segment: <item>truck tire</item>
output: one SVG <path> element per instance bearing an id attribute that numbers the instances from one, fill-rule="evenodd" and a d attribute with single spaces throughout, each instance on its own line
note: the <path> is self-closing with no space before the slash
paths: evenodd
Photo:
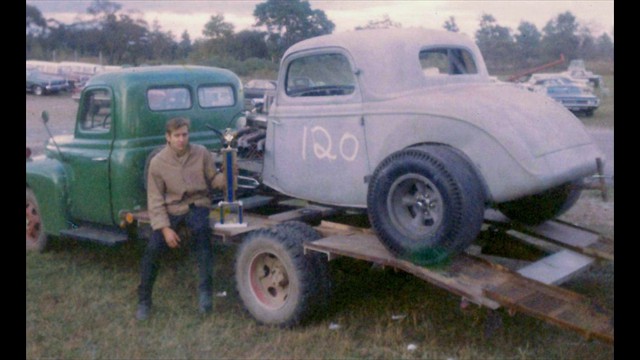
<path id="1" fill-rule="evenodd" d="M 312 305 L 314 290 L 314 277 L 311 261 L 304 254 L 301 239 L 294 237 L 293 232 L 274 227 L 252 231 L 246 236 L 238 250 L 236 257 L 235 270 L 236 288 L 245 308 L 257 322 L 267 325 L 276 325 L 282 327 L 290 327 L 298 324 L 305 320 L 312 312 Z"/>
<path id="2" fill-rule="evenodd" d="M 431 265 L 439 263 L 464 250 L 477 236 L 481 228 L 484 216 L 485 196 L 480 179 L 469 163 L 453 149 L 440 145 L 424 145 L 417 147 L 407 148 L 394 153 L 381 162 L 374 172 L 368 188 L 367 209 L 370 221 L 379 238 L 389 251 L 398 256 L 419 265 Z"/>
<path id="3" fill-rule="evenodd" d="M 48 238 L 44 231 L 44 228 L 42 222 L 40 210 L 37 200 L 34 193 L 30 188 L 26 188 L 26 251 L 42 252 L 45 250 Z"/>
<path id="4" fill-rule="evenodd" d="M 580 197 L 582 189 L 577 184 L 567 183 L 546 191 L 542 193 L 529 196 L 496 205 L 499 211 L 512 220 L 528 225 L 537 225 L 561 215 L 572 207 Z"/>
<path id="5" fill-rule="evenodd" d="M 313 300 L 312 313 L 322 313 L 329 304 L 332 291 L 332 285 L 327 256 L 318 252 L 312 251 L 304 255 L 309 259 L 311 266 L 313 284 L 312 289 L 313 293 L 312 296 Z M 276 228 L 289 233 L 288 237 L 299 240 L 303 243 L 314 241 L 323 238 L 321 234 L 311 226 L 301 221 L 288 221 L 274 226 Z"/>

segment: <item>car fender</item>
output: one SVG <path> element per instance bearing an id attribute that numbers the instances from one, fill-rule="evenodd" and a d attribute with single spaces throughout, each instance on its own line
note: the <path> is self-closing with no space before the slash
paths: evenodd
<path id="1" fill-rule="evenodd" d="M 34 192 L 39 205 L 44 229 L 47 235 L 59 235 L 60 230 L 69 228 L 69 219 L 67 209 L 67 175 L 63 164 L 58 159 L 43 158 L 45 159 L 35 159 L 26 163 L 26 186 Z"/>

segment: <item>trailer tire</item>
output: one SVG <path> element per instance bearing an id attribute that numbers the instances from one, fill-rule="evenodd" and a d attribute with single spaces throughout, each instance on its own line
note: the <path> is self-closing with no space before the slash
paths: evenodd
<path id="1" fill-rule="evenodd" d="M 464 250 L 477 236 L 482 226 L 485 206 L 485 196 L 481 181 L 471 165 L 453 149 L 442 145 L 424 145 L 397 151 L 381 162 L 374 172 L 368 189 L 367 202 L 368 215 L 372 226 L 387 249 L 398 256 L 419 265 L 430 265 L 439 263 Z"/>
<path id="2" fill-rule="evenodd" d="M 581 194 L 582 189 L 578 184 L 566 183 L 547 191 L 496 205 L 503 214 L 512 220 L 528 225 L 537 225 L 561 215 L 571 208 L 577 201 Z"/>
<path id="3" fill-rule="evenodd" d="M 45 232 L 38 203 L 34 193 L 28 186 L 26 189 L 26 251 L 31 252 L 43 252 L 46 248 L 48 237 Z"/>
<path id="4" fill-rule="evenodd" d="M 311 262 L 308 257 L 304 257 L 302 242 L 288 231 L 276 227 L 252 231 L 246 236 L 238 250 L 235 263 L 235 270 L 236 288 L 245 308 L 257 322 L 267 325 L 276 325 L 282 327 L 290 327 L 298 324 L 305 320 L 312 312 L 311 302 L 313 298 L 314 279 Z"/>
<path id="5" fill-rule="evenodd" d="M 327 256 L 318 252 L 312 251 L 304 255 L 310 260 L 313 284 L 312 289 L 312 299 L 313 297 L 312 311 L 314 314 L 323 312 L 329 304 L 332 292 L 332 285 Z M 276 225 L 275 227 L 289 233 L 289 236 L 294 239 L 301 240 L 302 244 L 320 239 L 322 236 L 318 231 L 311 226 L 301 221 L 289 221 Z"/>

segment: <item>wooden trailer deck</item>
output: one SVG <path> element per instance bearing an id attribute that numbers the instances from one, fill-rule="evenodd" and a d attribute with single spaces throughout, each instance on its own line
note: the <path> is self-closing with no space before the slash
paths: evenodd
<path id="1" fill-rule="evenodd" d="M 515 240 L 525 242 L 544 250 L 548 255 L 533 262 L 525 262 L 482 254 L 477 245 L 472 245 L 466 252 L 455 257 L 448 264 L 433 268 L 419 266 L 395 256 L 384 247 L 372 230 L 323 221 L 316 228 L 324 237 L 305 244 L 305 252 L 314 251 L 327 254 L 329 261 L 341 255 L 399 269 L 459 296 L 463 299 L 494 310 L 504 306 L 510 313 L 520 312 L 579 333 L 588 338 L 597 339 L 614 344 L 613 314 L 600 306 L 587 297 L 557 286 L 590 267 L 596 261 L 614 261 L 613 240 L 572 224 L 559 221 L 549 221 L 537 227 L 531 227 L 512 223 L 497 212 L 486 211 L 483 231 L 498 232 Z M 315 205 L 308 205 L 267 216 L 246 212 L 244 218 L 248 226 L 235 228 L 215 228 L 216 212 L 212 210 L 211 223 L 213 234 L 225 241 L 236 239 L 246 232 L 291 220 L 302 220 L 321 219 L 336 213 L 336 209 Z M 270 202 L 269 197 L 253 197 L 246 200 L 248 210 Z M 146 212 L 141 212 L 134 215 L 139 222 L 149 221 Z M 520 266 L 508 266 L 516 263 Z"/>

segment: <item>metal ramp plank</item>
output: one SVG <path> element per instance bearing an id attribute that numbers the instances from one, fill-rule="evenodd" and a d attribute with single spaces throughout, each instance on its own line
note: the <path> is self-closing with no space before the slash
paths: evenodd
<path id="1" fill-rule="evenodd" d="M 528 265 L 516 271 L 523 276 L 546 284 L 559 284 L 581 271 L 585 270 L 595 261 L 593 258 L 568 250 L 563 250 L 558 252 Z"/>
<path id="2" fill-rule="evenodd" d="M 613 240 L 592 231 L 558 219 L 548 221 L 536 226 L 530 226 L 512 222 L 502 214 L 495 210 L 492 209 L 485 211 L 485 223 L 506 229 L 511 229 L 529 235 L 535 236 L 555 244 L 567 247 L 584 254 L 598 257 L 607 260 L 614 261 L 614 244 Z"/>

